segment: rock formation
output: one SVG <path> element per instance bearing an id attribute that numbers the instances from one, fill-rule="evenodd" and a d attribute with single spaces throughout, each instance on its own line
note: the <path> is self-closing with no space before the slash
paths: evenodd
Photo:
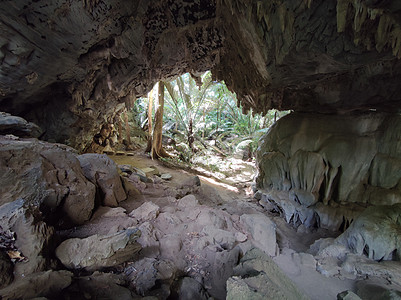
<path id="1" fill-rule="evenodd" d="M 126 199 L 127 197 L 122 184 L 118 171 L 117 165 L 109 158 L 105 155 L 93 154 L 83 154 L 78 157 L 83 172 L 86 178 L 98 186 L 102 197 L 101 201 L 103 205 L 114 207 L 118 205 L 118 203 Z"/>
<path id="2" fill-rule="evenodd" d="M 81 152 L 89 147 L 95 135 L 100 134 L 99 145 L 114 138 L 105 128 L 139 97 L 147 93 L 156 81 L 170 79 L 187 71 L 197 80 L 201 72 L 211 69 L 215 80 L 224 80 L 230 90 L 236 92 L 244 111 L 265 113 L 271 108 L 295 111 L 274 125 L 261 142 L 258 152 L 259 173 L 257 181 L 261 203 L 266 209 L 278 212 L 291 224 L 345 231 L 333 244 L 319 250 L 350 254 L 349 258 L 326 255 L 318 268 L 324 274 L 332 275 L 340 272 L 339 261 L 350 270 L 357 267 L 352 255 L 364 253 L 372 259 L 399 259 L 399 212 L 401 179 L 399 142 L 401 97 L 401 5 L 399 1 L 347 0 L 252 1 L 238 0 L 172 0 L 144 1 L 103 0 L 39 1 L 5 0 L 0 3 L 0 112 L 0 145 L 0 203 L 2 211 L 14 207 L 18 217 L 5 230 L 15 231 L 38 247 L 15 254 L 40 258 L 24 264 L 25 278 L 20 278 L 19 261 L 14 268 L 17 279 L 0 293 L 4 299 L 54 296 L 71 284 L 72 275 L 69 271 L 43 270 L 54 263 L 40 257 L 52 246 L 53 226 L 68 228 L 87 222 L 100 204 L 116 206 L 129 195 L 147 189 L 152 183 L 135 174 L 121 181 L 114 165 L 102 156 L 79 156 L 73 148 Z M 197 265 L 188 257 L 179 256 L 194 245 L 206 254 L 208 276 L 206 282 L 219 297 L 225 293 L 220 281 L 230 277 L 246 241 L 272 255 L 276 254 L 275 225 L 256 213 L 233 217 L 201 206 L 195 197 L 185 196 L 200 189 L 192 184 L 171 192 L 178 203 L 163 210 L 150 206 L 137 208 L 131 217 L 119 212 L 125 219 L 124 226 L 136 221 L 143 235 L 138 239 L 149 259 L 137 262 L 136 267 L 153 265 L 155 272 L 146 273 L 151 282 L 173 280 L 175 273 L 168 265 L 172 260 L 178 269 Z M 129 299 L 131 292 L 124 287 L 119 289 L 120 278 L 99 273 L 93 284 L 83 283 L 83 290 L 92 291 L 109 279 L 113 291 Z M 269 277 L 261 273 L 255 277 L 232 279 L 229 284 L 248 291 L 261 279 L 268 281 Z M 98 242 L 99 236 L 89 235 L 73 242 L 79 244 Z M 84 276 L 77 279 L 68 291 L 73 294 L 79 292 Z M 190 281 L 183 276 L 176 284 L 177 296 Z M 116 227 L 104 233 L 103 239 L 129 229 Z M 135 285 L 140 279 L 129 265 L 125 270 Z M 176 234 L 176 226 L 186 227 L 187 238 Z M 152 259 L 160 255 L 165 266 L 158 269 Z M 6 256 L 0 264 L 7 274 L 11 269 Z M 2 286 L 12 281 L 6 273 L 1 280 Z M 204 290 L 195 286 L 193 292 L 206 297 Z M 186 273 L 195 276 L 201 270 L 194 268 Z M 26 137 L 38 137 L 53 144 Z M 375 223 L 389 217 L 379 226 Z M 135 287 L 138 293 L 147 289 Z"/>
<path id="3" fill-rule="evenodd" d="M 301 113 L 293 113 L 278 121 L 265 136 L 262 140 L 258 150 L 259 162 L 259 175 L 257 179 L 258 186 L 267 192 L 263 201 L 271 202 L 279 207 L 286 219 L 296 225 L 304 223 L 308 226 L 319 226 L 333 230 L 345 230 L 361 211 L 370 205 L 391 205 L 401 202 L 401 190 L 399 189 L 401 176 L 399 168 L 401 161 L 400 151 L 394 141 L 398 140 L 400 119 L 397 114 L 371 114 L 336 115 L 328 117 L 319 114 Z"/>
<path id="4" fill-rule="evenodd" d="M 102 125 L 112 121 L 115 115 L 121 113 L 125 106 L 130 107 L 135 98 L 144 95 L 159 79 L 168 79 L 185 72 L 191 72 L 195 78 L 200 72 L 211 68 L 216 79 L 224 80 L 230 89 L 236 92 L 246 112 L 250 108 L 258 112 L 266 112 L 271 108 L 326 112 L 375 109 L 391 111 L 400 107 L 398 95 L 401 91 L 397 79 L 401 72 L 401 50 L 400 7 L 396 0 L 383 2 L 360 0 L 325 1 L 321 0 L 290 1 L 280 0 L 266 2 L 237 0 L 219 1 L 211 0 L 188 2 L 182 0 L 160 1 L 138 1 L 131 3 L 116 0 L 86 1 L 75 0 L 67 3 L 57 1 L 50 5 L 20 1 L 5 1 L 1 2 L 2 36 L 1 55 L 0 106 L 2 110 L 25 118 L 38 124 L 44 130 L 42 138 L 67 144 L 81 150 L 89 146 L 93 136 L 100 131 Z"/>

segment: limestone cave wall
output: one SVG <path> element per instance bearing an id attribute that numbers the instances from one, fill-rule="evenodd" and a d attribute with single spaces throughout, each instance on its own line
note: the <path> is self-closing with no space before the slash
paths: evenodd
<path id="1" fill-rule="evenodd" d="M 368 206 L 381 205 L 393 205 L 401 202 L 401 121 L 399 114 L 389 114 L 372 112 L 341 115 L 327 115 L 308 113 L 293 113 L 279 120 L 262 139 L 258 151 L 258 170 L 257 185 L 264 193 L 263 201 L 265 205 L 272 205 L 285 216 L 287 221 L 296 225 L 317 226 L 334 230 L 345 230 L 358 215 Z"/>
<path id="2" fill-rule="evenodd" d="M 0 64 L 0 109 L 38 124 L 43 130 L 42 139 L 65 143 L 80 150 L 85 148 L 104 123 L 110 121 L 139 97 L 147 93 L 156 81 L 170 79 L 185 72 L 190 72 L 196 77 L 200 72 L 211 69 L 216 80 L 224 80 L 230 89 L 236 92 L 245 112 L 250 109 L 263 113 L 272 108 L 331 113 L 373 109 L 384 111 L 399 110 L 401 87 L 398 79 L 401 75 L 401 6 L 397 1 L 345 0 L 334 1 L 314 0 L 284 0 L 262 1 L 226 0 L 171 0 L 165 1 L 77 0 L 67 1 L 57 0 L 47 4 L 40 1 L 7 0 L 0 3 Z"/>

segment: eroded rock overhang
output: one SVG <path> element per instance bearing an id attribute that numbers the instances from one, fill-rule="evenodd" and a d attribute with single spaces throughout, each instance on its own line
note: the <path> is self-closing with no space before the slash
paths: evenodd
<path id="1" fill-rule="evenodd" d="M 97 0 L 93 1 L 54 1 L 50 3 L 18 1 L 3 1 L 0 5 L 2 37 L 1 41 L 0 104 L 1 110 L 22 116 L 39 124 L 44 131 L 42 138 L 66 143 L 82 150 L 104 121 L 110 121 L 136 98 L 145 94 L 156 81 L 169 79 L 184 72 L 190 72 L 195 75 L 210 68 L 216 79 L 225 81 L 229 88 L 237 93 L 245 112 L 251 108 L 258 113 L 273 108 L 320 112 L 345 112 L 359 110 L 397 111 L 401 105 L 399 80 L 401 73 L 401 5 L 396 1 L 349 0 L 330 1 L 314 0 L 284 1 L 201 0 L 137 1 Z"/>

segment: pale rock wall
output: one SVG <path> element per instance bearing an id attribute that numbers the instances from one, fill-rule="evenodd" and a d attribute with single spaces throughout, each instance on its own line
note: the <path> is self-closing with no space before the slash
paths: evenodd
<path id="1" fill-rule="evenodd" d="M 293 113 L 279 120 L 261 140 L 258 150 L 258 166 L 257 187 L 264 192 L 262 199 L 263 205 L 272 205 L 283 214 L 287 221 L 297 225 L 303 223 L 309 226 L 319 226 L 333 230 L 344 229 L 367 207 L 373 205 L 389 205 L 401 203 L 401 141 L 401 118 L 396 114 L 384 114 L 372 112 L 337 115 L 329 115 L 306 113 Z"/>

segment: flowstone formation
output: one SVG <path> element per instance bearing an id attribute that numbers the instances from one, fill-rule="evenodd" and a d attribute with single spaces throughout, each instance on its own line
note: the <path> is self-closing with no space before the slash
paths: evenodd
<path id="1" fill-rule="evenodd" d="M 379 260 L 384 259 L 399 259 L 398 253 L 400 246 L 397 241 L 401 228 L 400 215 L 401 191 L 400 187 L 401 177 L 400 169 L 401 159 L 401 151 L 399 144 L 401 120 L 398 114 L 391 114 L 372 112 L 329 116 L 307 113 L 293 113 L 279 120 L 262 139 L 258 151 L 258 170 L 257 185 L 262 193 L 261 202 L 266 208 L 280 212 L 287 221 L 297 227 L 302 224 L 308 227 L 320 227 L 336 231 L 343 231 L 350 227 L 341 240 L 358 254 L 366 253 L 369 257 Z"/>

